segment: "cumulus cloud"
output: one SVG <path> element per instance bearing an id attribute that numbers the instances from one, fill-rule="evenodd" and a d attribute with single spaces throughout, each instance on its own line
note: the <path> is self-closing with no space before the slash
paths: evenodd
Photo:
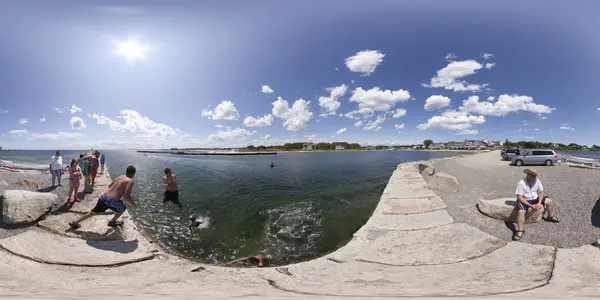
<path id="1" fill-rule="evenodd" d="M 270 140 L 272 138 L 270 134 L 269 136 L 268 134 L 264 136 L 263 139 L 266 140 Z"/>
<path id="2" fill-rule="evenodd" d="M 81 112 L 82 110 L 81 108 L 77 107 L 74 105 L 73 104 L 70 110 L 71 114 L 74 114 L 78 112 Z"/>
<path id="3" fill-rule="evenodd" d="M 128 132 L 136 134 L 141 138 L 147 138 L 152 139 L 161 138 L 182 137 L 186 136 L 181 130 L 169 127 L 170 126 L 164 124 L 155 122 L 147 117 L 142 115 L 138 112 L 133 110 L 122 110 L 121 115 L 116 118 L 123 120 L 123 122 L 111 119 L 103 115 L 94 114 L 90 116 L 100 124 L 109 126 L 110 129 L 114 131 Z"/>
<path id="4" fill-rule="evenodd" d="M 21 124 L 27 124 L 28 123 L 28 119 L 20 119 L 19 122 Z"/>
<path id="5" fill-rule="evenodd" d="M 425 110 L 428 111 L 438 110 L 439 109 L 444 108 L 450 105 L 451 99 L 447 97 L 439 95 L 433 95 L 426 99 L 426 101 L 424 107 Z"/>
<path id="6" fill-rule="evenodd" d="M 86 128 L 86 125 L 82 118 L 78 117 L 72 117 L 69 123 L 70 124 L 72 129 L 76 130 L 80 130 Z"/>
<path id="7" fill-rule="evenodd" d="M 600 111 L 600 108 L 597 108 L 598 111 Z"/>
<path id="8" fill-rule="evenodd" d="M 14 137 L 20 137 L 26 135 L 27 135 L 30 133 L 26 130 L 10 130 L 8 133 Z"/>
<path id="9" fill-rule="evenodd" d="M 219 124 L 215 125 L 214 126 L 214 127 L 219 128 L 223 128 L 223 125 Z"/>
<path id="10" fill-rule="evenodd" d="M 436 75 L 431 79 L 430 84 L 421 84 L 425 87 L 434 88 L 443 88 L 457 92 L 462 91 L 480 91 L 484 85 L 470 84 L 460 79 L 474 74 L 479 70 L 483 68 L 481 64 L 474 60 L 466 60 L 464 61 L 451 61 L 447 66 L 442 69 L 437 71 Z"/>
<path id="11" fill-rule="evenodd" d="M 232 140 L 243 140 L 248 136 L 252 135 L 256 132 L 255 131 L 251 131 L 241 128 L 231 129 L 233 130 L 223 131 L 218 131 L 218 132 L 214 134 L 210 134 L 208 138 L 209 141 Z"/>
<path id="12" fill-rule="evenodd" d="M 277 98 L 279 99 L 272 103 L 273 107 L 272 110 L 272 114 L 276 117 L 284 120 L 283 126 L 288 130 L 292 131 L 296 131 L 300 130 L 305 129 L 309 120 L 313 118 L 313 113 L 309 111 L 309 106 L 310 102 L 303 99 L 296 100 L 290 108 L 287 101 L 280 97 Z"/>
<path id="13" fill-rule="evenodd" d="M 396 91 L 386 90 L 381 91 L 379 87 L 375 87 L 369 90 L 365 91 L 361 87 L 357 87 L 354 91 L 350 99 L 350 102 L 357 102 L 359 109 L 369 109 L 373 111 L 385 111 L 389 110 L 399 102 L 407 102 L 411 97 L 409 92 L 401 89 Z"/>
<path id="14" fill-rule="evenodd" d="M 494 55 L 492 54 L 486 53 L 481 56 L 486 60 L 491 59 Z"/>
<path id="15" fill-rule="evenodd" d="M 235 106 L 233 102 L 229 101 L 222 101 L 214 110 L 206 109 L 202 109 L 202 116 L 208 117 L 209 119 L 216 120 L 238 120 L 239 116 L 239 113 Z"/>
<path id="16" fill-rule="evenodd" d="M 486 69 L 490 69 L 494 66 L 495 66 L 496 63 L 486 63 L 485 66 Z"/>
<path id="17" fill-rule="evenodd" d="M 508 115 L 509 113 L 521 111 L 539 114 L 546 114 L 550 113 L 555 109 L 544 105 L 534 103 L 533 98 L 529 96 L 511 95 L 504 94 L 499 96 L 496 102 L 485 101 L 479 102 L 479 96 L 471 96 L 466 100 L 464 100 L 461 109 L 467 112 L 485 115 L 504 116 Z"/>
<path id="18" fill-rule="evenodd" d="M 400 118 L 406 115 L 408 110 L 404 109 L 398 108 L 400 109 L 395 109 L 397 110 L 393 113 L 392 118 Z"/>
<path id="19" fill-rule="evenodd" d="M 395 128 L 399 130 L 404 129 L 405 127 L 404 123 L 400 124 L 398 124 L 394 125 Z"/>
<path id="20" fill-rule="evenodd" d="M 335 133 L 339 135 L 340 134 L 342 134 L 346 132 L 348 130 L 345 128 L 343 128 L 339 130 Z"/>
<path id="21" fill-rule="evenodd" d="M 263 85 L 261 89 L 261 92 L 267 94 L 269 94 L 274 92 L 274 90 L 267 85 Z"/>
<path id="22" fill-rule="evenodd" d="M 386 119 L 387 118 L 383 115 L 380 115 L 374 120 L 369 121 L 363 129 L 364 130 L 369 130 L 378 131 L 383 127 L 379 126 L 384 123 Z"/>
<path id="23" fill-rule="evenodd" d="M 368 76 L 375 72 L 376 67 L 381 64 L 385 55 L 377 50 L 364 50 L 366 51 L 361 51 L 352 56 L 345 59 L 345 63 L 349 70 L 353 72 L 360 73 L 364 76 Z"/>
<path id="24" fill-rule="evenodd" d="M 464 111 L 447 110 L 439 116 L 435 116 L 429 119 L 427 123 L 418 125 L 417 128 L 420 130 L 424 130 L 433 128 L 437 128 L 444 129 L 452 131 L 456 131 L 460 134 L 464 134 L 475 125 L 477 125 L 485 123 L 485 116 L 477 116 L 471 115 Z"/>
<path id="25" fill-rule="evenodd" d="M 369 117 L 373 115 L 374 113 L 373 109 L 369 108 L 364 108 L 346 113 L 344 116 L 350 119 L 358 120 L 359 119 L 362 117 Z"/>
<path id="26" fill-rule="evenodd" d="M 576 130 L 573 127 L 569 126 L 569 124 L 563 124 L 558 128 L 561 130 Z"/>
<path id="27" fill-rule="evenodd" d="M 54 133 L 31 133 L 31 137 L 39 139 L 48 139 L 57 140 L 73 138 L 82 136 L 82 134 L 80 133 L 71 133 L 61 132 L 58 132 Z"/>
<path id="28" fill-rule="evenodd" d="M 0 114 L 4 114 L 8 113 L 8 111 L 0 109 Z"/>
<path id="29" fill-rule="evenodd" d="M 460 131 L 456 134 L 459 135 L 474 135 L 479 133 L 479 131 L 475 129 L 467 129 Z"/>
<path id="30" fill-rule="evenodd" d="M 243 124 L 248 127 L 264 127 L 271 126 L 273 123 L 274 117 L 270 114 L 268 114 L 261 118 L 256 118 L 249 116 L 247 117 L 243 120 Z"/>
<path id="31" fill-rule="evenodd" d="M 525 139 L 527 139 L 531 140 L 536 139 L 534 137 L 526 136 Z"/>
<path id="32" fill-rule="evenodd" d="M 355 128 L 356 127 L 358 127 L 362 126 L 363 122 L 364 121 L 360 120 L 354 123 Z"/>
<path id="33" fill-rule="evenodd" d="M 41 117 L 39 121 L 41 122 L 45 122 L 46 120 L 47 119 L 43 117 L 42 119 Z"/>
<path id="34" fill-rule="evenodd" d="M 319 97 L 319 105 L 324 112 L 321 116 L 335 115 L 341 104 L 339 100 L 342 97 L 346 94 L 348 88 L 344 83 L 340 86 L 332 87 L 325 89 L 331 93 L 328 97 L 324 96 Z"/>
<path id="35" fill-rule="evenodd" d="M 56 108 L 54 109 L 55 111 L 56 112 L 60 114 L 62 114 L 64 111 L 60 108 Z"/>

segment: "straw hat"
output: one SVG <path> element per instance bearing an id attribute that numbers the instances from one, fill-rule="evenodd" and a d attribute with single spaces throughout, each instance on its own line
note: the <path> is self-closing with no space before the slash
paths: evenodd
<path id="1" fill-rule="evenodd" d="M 537 176 L 538 174 L 535 168 L 527 168 L 529 169 L 525 169 L 524 172 L 525 173 L 530 175 Z"/>

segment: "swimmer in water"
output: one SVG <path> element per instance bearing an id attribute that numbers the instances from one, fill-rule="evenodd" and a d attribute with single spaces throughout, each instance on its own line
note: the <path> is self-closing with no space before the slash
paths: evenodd
<path id="1" fill-rule="evenodd" d="M 228 262 L 225 264 L 230 264 L 240 262 L 249 262 L 253 263 L 258 261 L 258 265 L 254 267 L 263 267 L 265 266 L 265 262 L 273 258 L 272 257 L 271 255 L 264 255 L 266 256 L 258 255 L 254 255 L 256 256 L 251 256 L 242 258 Z"/>
<path id="2" fill-rule="evenodd" d="M 274 167 L 274 163 L 272 160 L 270 163 L 270 167 L 273 168 Z"/>
<path id="3" fill-rule="evenodd" d="M 188 226 L 188 227 L 191 233 L 194 230 L 192 229 L 197 229 L 201 226 L 202 222 L 197 220 L 198 218 L 197 214 L 193 214 L 189 216 L 189 220 L 190 222 Z"/>

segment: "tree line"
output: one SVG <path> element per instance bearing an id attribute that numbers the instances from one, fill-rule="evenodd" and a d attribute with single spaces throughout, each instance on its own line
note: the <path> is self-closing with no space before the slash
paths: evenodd
<path id="1" fill-rule="evenodd" d="M 574 143 L 567 144 L 557 143 L 545 143 L 534 141 L 527 141 L 511 142 L 506 140 L 503 147 L 508 148 L 513 147 L 517 148 L 536 149 L 541 149 L 545 148 L 548 149 L 552 149 L 566 151 L 587 151 L 585 150 L 594 151 L 600 151 L 600 146 L 596 145 L 589 147 L 585 145 L 581 145 Z"/>

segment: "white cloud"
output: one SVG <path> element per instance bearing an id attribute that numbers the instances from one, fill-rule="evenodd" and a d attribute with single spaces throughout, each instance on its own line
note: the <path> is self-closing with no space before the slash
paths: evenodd
<path id="1" fill-rule="evenodd" d="M 330 92 L 329 98 L 324 96 L 319 97 L 319 106 L 323 109 L 324 113 L 323 116 L 331 115 L 335 115 L 337 111 L 341 105 L 339 99 L 346 94 L 348 88 L 344 83 L 340 86 L 332 87 L 325 89 Z"/>
<path id="2" fill-rule="evenodd" d="M 74 105 L 73 104 L 70 110 L 71 114 L 74 114 L 78 112 L 81 112 L 82 110 L 81 108 L 77 107 Z"/>
<path id="3" fill-rule="evenodd" d="M 45 122 L 46 120 L 46 118 L 40 118 L 39 122 L 40 121 L 41 122 Z"/>
<path id="4" fill-rule="evenodd" d="M 485 66 L 486 69 L 490 69 L 494 66 L 495 66 L 496 63 L 486 63 Z"/>
<path id="5" fill-rule="evenodd" d="M 438 110 L 439 109 L 444 108 L 450 105 L 451 99 L 447 97 L 439 95 L 433 95 L 426 99 L 426 101 L 424 107 L 425 110 L 428 111 Z"/>
<path id="6" fill-rule="evenodd" d="M 485 59 L 485 60 L 490 59 L 495 55 L 492 54 L 486 53 L 481 56 Z"/>
<path id="7" fill-rule="evenodd" d="M 600 111 L 600 108 L 597 108 L 598 111 Z"/>
<path id="8" fill-rule="evenodd" d="M 270 134 L 269 136 L 268 134 L 264 136 L 263 139 L 266 140 L 270 140 L 272 138 Z"/>
<path id="9" fill-rule="evenodd" d="M 359 119 L 362 117 L 368 117 L 372 116 L 374 112 L 373 109 L 369 108 L 364 108 L 346 113 L 344 116 L 350 119 L 358 120 Z"/>
<path id="10" fill-rule="evenodd" d="M 4 114 L 8 113 L 8 111 L 0 109 L 0 114 Z"/>
<path id="11" fill-rule="evenodd" d="M 223 128 L 223 125 L 217 124 L 218 125 L 214 125 L 214 127 L 219 128 Z"/>
<path id="12" fill-rule="evenodd" d="M 233 102 L 229 101 L 222 101 L 214 110 L 204 109 L 202 111 L 202 116 L 208 117 L 209 119 L 216 120 L 238 120 L 239 117 L 239 113 L 235 106 Z"/>
<path id="13" fill-rule="evenodd" d="M 64 111 L 60 108 L 56 108 L 54 109 L 55 111 L 56 112 L 60 114 L 62 114 Z"/>
<path id="14" fill-rule="evenodd" d="M 351 102 L 358 102 L 359 109 L 370 109 L 374 111 L 385 111 L 389 110 L 399 102 L 407 102 L 411 97 L 409 92 L 401 89 L 396 91 L 386 90 L 380 90 L 379 87 L 375 87 L 367 91 L 363 90 L 361 87 L 357 87 L 354 91 L 350 99 Z"/>
<path id="15" fill-rule="evenodd" d="M 360 73 L 364 76 L 368 76 L 375 72 L 376 67 L 381 64 L 385 55 L 377 50 L 368 50 L 364 51 L 360 51 L 353 56 L 351 56 L 345 59 L 345 63 L 350 71 Z"/>
<path id="16" fill-rule="evenodd" d="M 355 123 L 354 124 L 355 127 L 359 127 L 362 126 L 363 122 L 364 121 L 360 120 Z"/>
<path id="17" fill-rule="evenodd" d="M 339 71 L 339 67 L 338 69 L 336 66 L 335 71 Z"/>
<path id="18" fill-rule="evenodd" d="M 27 135 L 30 133 L 26 130 L 12 130 L 8 132 L 10 134 L 14 137 L 20 137 L 26 135 Z"/>
<path id="19" fill-rule="evenodd" d="M 162 123 L 157 123 L 142 115 L 138 112 L 133 110 L 122 110 L 121 115 L 116 118 L 122 119 L 124 123 L 111 119 L 102 115 L 93 114 L 92 117 L 99 124 L 108 125 L 111 130 L 115 131 L 128 132 L 137 134 L 137 138 L 148 139 L 161 139 L 177 137 L 184 137 L 186 136 L 181 130 L 172 128 Z"/>
<path id="20" fill-rule="evenodd" d="M 382 127 L 379 125 L 383 124 L 386 119 L 387 118 L 383 115 L 379 115 L 375 120 L 369 121 L 363 129 L 364 130 L 370 130 L 379 131 Z"/>
<path id="21" fill-rule="evenodd" d="M 243 120 L 243 124 L 248 127 L 264 127 L 271 126 L 273 123 L 274 117 L 270 114 L 268 114 L 261 118 L 256 118 L 249 116 L 247 117 Z"/>
<path id="22" fill-rule="evenodd" d="M 274 90 L 267 85 L 263 85 L 261 89 L 261 92 L 267 94 L 269 94 L 274 92 Z"/>
<path id="23" fill-rule="evenodd" d="M 547 119 L 547 116 L 540 114 L 536 114 L 536 118 L 543 120 Z"/>
<path id="24" fill-rule="evenodd" d="M 406 115 L 408 110 L 400 108 L 399 109 L 395 109 L 397 110 L 393 113 L 392 118 L 400 118 Z"/>
<path id="25" fill-rule="evenodd" d="M 570 126 L 568 125 L 570 124 L 563 124 L 558 128 L 561 130 L 576 130 Z"/>
<path id="26" fill-rule="evenodd" d="M 538 128 L 536 128 L 532 130 L 536 131 L 540 131 L 539 130 Z"/>
<path id="27" fill-rule="evenodd" d="M 471 113 L 476 113 L 485 115 L 502 116 L 508 115 L 509 113 L 521 111 L 540 114 L 545 113 L 550 113 L 555 109 L 544 105 L 534 103 L 533 98 L 529 96 L 511 95 L 504 94 L 499 96 L 497 101 L 493 103 L 488 101 L 479 102 L 479 96 L 471 96 L 466 100 L 464 100 L 461 110 Z"/>
<path id="28" fill-rule="evenodd" d="M 217 133 L 208 135 L 208 140 L 210 141 L 231 140 L 244 140 L 246 137 L 251 135 L 255 133 L 255 131 L 249 131 L 245 129 L 239 128 L 238 128 L 226 131 L 218 131 Z"/>
<path id="29" fill-rule="evenodd" d="M 32 138 L 45 139 L 51 139 L 56 140 L 73 138 L 82 136 L 82 134 L 80 133 L 74 133 L 59 132 L 55 133 L 31 133 Z"/>
<path id="30" fill-rule="evenodd" d="M 76 130 L 80 130 L 86 128 L 86 125 L 84 121 L 79 117 L 72 117 L 69 123 L 70 124 L 72 129 Z"/>
<path id="31" fill-rule="evenodd" d="M 526 136 L 525 139 L 527 139 L 531 140 L 536 139 L 534 137 Z"/>
<path id="32" fill-rule="evenodd" d="M 345 128 L 343 128 L 339 130 L 335 133 L 339 135 L 340 134 L 342 134 L 346 132 L 348 130 Z"/>
<path id="33" fill-rule="evenodd" d="M 460 131 L 456 134 L 459 135 L 474 135 L 479 133 L 479 131 L 475 129 L 467 129 Z"/>
<path id="34" fill-rule="evenodd" d="M 458 58 L 454 53 L 448 53 L 445 58 L 448 61 L 452 61 Z"/>
<path id="35" fill-rule="evenodd" d="M 351 82 L 351 84 L 354 84 L 355 82 L 356 81 L 352 79 Z"/>
<path id="36" fill-rule="evenodd" d="M 405 126 L 403 122 L 402 124 L 398 124 L 394 125 L 396 129 L 400 130 L 405 128 Z"/>
<path id="37" fill-rule="evenodd" d="M 19 122 L 21 124 L 27 124 L 28 123 L 28 119 L 20 119 Z"/>
<path id="38" fill-rule="evenodd" d="M 457 92 L 462 91 L 479 91 L 484 85 L 470 84 L 460 78 L 462 78 L 474 74 L 483 67 L 481 64 L 474 60 L 466 60 L 464 61 L 452 61 L 447 66 L 442 69 L 437 71 L 436 75 L 431 79 L 430 84 L 421 84 L 425 87 L 436 88 L 443 88 Z"/>
<path id="39" fill-rule="evenodd" d="M 485 116 L 478 116 L 470 115 L 464 111 L 449 110 L 444 112 L 439 116 L 435 116 L 429 119 L 427 123 L 418 125 L 417 128 L 423 130 L 434 128 L 446 129 L 447 130 L 456 131 L 464 134 L 468 129 L 472 129 L 473 125 L 477 125 L 485 123 Z"/>
<path id="40" fill-rule="evenodd" d="M 303 99 L 296 100 L 290 109 L 288 102 L 280 97 L 277 98 L 279 99 L 272 103 L 273 106 L 272 113 L 275 117 L 285 120 L 283 126 L 288 130 L 293 131 L 297 131 L 306 128 L 308 121 L 312 119 L 313 113 L 309 111 L 309 106 L 310 102 Z"/>
<path id="41" fill-rule="evenodd" d="M 495 97 L 494 96 L 490 96 L 486 99 L 489 101 L 494 101 L 495 99 Z"/>

